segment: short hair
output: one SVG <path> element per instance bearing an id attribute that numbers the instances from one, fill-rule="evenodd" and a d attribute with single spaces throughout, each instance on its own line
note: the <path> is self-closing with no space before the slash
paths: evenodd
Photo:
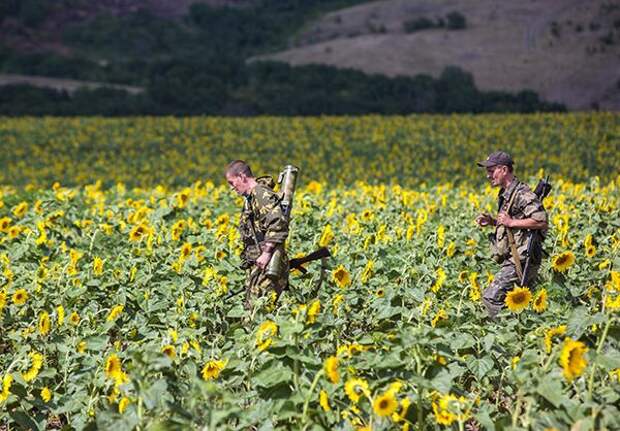
<path id="1" fill-rule="evenodd" d="M 225 172 L 225 176 L 237 176 L 243 174 L 248 177 L 253 177 L 253 175 L 249 165 L 245 161 L 241 160 L 235 160 L 229 164 L 226 168 Z"/>

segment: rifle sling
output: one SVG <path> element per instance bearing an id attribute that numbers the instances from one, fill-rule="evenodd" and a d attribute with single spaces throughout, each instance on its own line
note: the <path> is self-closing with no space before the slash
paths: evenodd
<path id="1" fill-rule="evenodd" d="M 511 252 L 515 265 L 515 267 L 519 280 L 523 280 L 523 272 L 520 259 L 516 245 L 513 232 L 509 227 L 505 227 L 508 237 Z M 518 183 L 512 192 L 506 211 L 506 214 L 509 214 L 515 198 L 518 185 Z"/>

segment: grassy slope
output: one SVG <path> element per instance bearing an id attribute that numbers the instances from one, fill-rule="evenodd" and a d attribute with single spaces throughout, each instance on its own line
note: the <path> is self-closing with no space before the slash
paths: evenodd
<path id="1" fill-rule="evenodd" d="M 317 63 L 361 69 L 366 72 L 390 75 L 413 75 L 425 73 L 437 76 L 446 65 L 455 65 L 472 72 L 479 87 L 485 90 L 502 90 L 515 91 L 528 87 L 539 93 L 543 98 L 564 103 L 571 109 L 589 109 L 596 103 L 603 109 L 620 110 L 620 94 L 617 71 L 620 65 L 620 30 L 613 26 L 620 17 L 620 8 L 613 10 L 606 9 L 604 0 L 581 1 L 577 0 L 555 0 L 510 2 L 451 0 L 385 0 L 330 13 L 305 28 L 296 36 L 293 48 L 266 57 L 295 64 Z M 459 32 L 436 29 L 407 34 L 402 30 L 404 21 L 421 17 L 436 18 L 455 10 L 467 16 L 468 28 Z M 606 44 L 599 40 L 611 31 L 613 44 Z M 554 25 L 559 27 L 559 37 L 552 34 Z M 599 29 L 591 30 L 590 24 L 598 25 Z M 376 32 L 381 27 L 385 27 L 386 33 Z"/>

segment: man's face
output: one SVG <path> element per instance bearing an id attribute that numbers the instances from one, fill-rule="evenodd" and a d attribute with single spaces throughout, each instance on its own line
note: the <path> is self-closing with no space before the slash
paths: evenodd
<path id="1" fill-rule="evenodd" d="M 493 187 L 496 187 L 502 185 L 505 178 L 508 172 L 507 166 L 501 165 L 494 165 L 496 166 L 487 167 L 486 172 L 487 178 Z"/>
<path id="2" fill-rule="evenodd" d="M 240 195 L 244 195 L 249 191 L 248 182 L 248 177 L 243 174 L 236 175 L 232 175 L 226 174 L 226 179 L 232 189 Z"/>

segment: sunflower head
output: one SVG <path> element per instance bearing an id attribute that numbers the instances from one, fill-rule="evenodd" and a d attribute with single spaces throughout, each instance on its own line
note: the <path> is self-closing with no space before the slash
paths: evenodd
<path id="1" fill-rule="evenodd" d="M 15 291 L 12 297 L 13 303 L 16 305 L 21 305 L 25 304 L 28 299 L 28 292 L 24 289 L 17 289 L 19 290 Z"/>
<path id="2" fill-rule="evenodd" d="M 333 275 L 333 279 L 337 286 L 341 288 L 343 288 L 350 284 L 351 280 L 349 272 L 344 268 L 345 267 L 341 265 L 334 271 Z"/>
<path id="3" fill-rule="evenodd" d="M 560 357 L 560 363 L 563 369 L 563 374 L 566 380 L 570 382 L 583 373 L 587 365 L 587 361 L 584 356 L 588 349 L 583 342 L 573 340 L 567 337 L 565 340 Z"/>
<path id="4" fill-rule="evenodd" d="M 511 312 L 519 313 L 525 309 L 529 304 L 532 298 L 531 292 L 528 288 L 524 287 L 516 287 L 506 294 L 505 303 Z"/>
<path id="5" fill-rule="evenodd" d="M 331 382 L 336 384 L 339 382 L 340 378 L 338 370 L 339 361 L 336 356 L 331 356 L 327 358 L 324 364 L 324 369 L 326 374 L 328 378 Z"/>
<path id="6" fill-rule="evenodd" d="M 345 384 L 345 392 L 351 401 L 356 404 L 359 401 L 362 394 L 369 396 L 370 394 L 368 384 L 365 379 L 359 378 L 353 378 L 348 380 Z"/>
<path id="7" fill-rule="evenodd" d="M 378 416 L 383 417 L 392 415 L 395 411 L 398 406 L 398 402 L 396 401 L 395 396 L 393 391 L 388 391 L 376 397 L 373 403 L 373 410 Z"/>
<path id="8" fill-rule="evenodd" d="M 559 272 L 566 272 L 575 262 L 575 255 L 570 251 L 566 251 L 556 256 L 555 255 L 552 261 L 552 267 L 554 271 Z"/>
<path id="9" fill-rule="evenodd" d="M 536 295 L 533 302 L 532 306 L 537 313 L 541 313 L 546 310 L 547 306 L 547 294 L 546 289 L 542 288 Z"/>
<path id="10" fill-rule="evenodd" d="M 162 353 L 172 359 L 174 359 L 176 356 L 176 350 L 174 346 L 172 345 L 167 345 L 162 348 Z"/>
<path id="11" fill-rule="evenodd" d="M 205 364 L 202 370 L 202 376 L 204 380 L 216 379 L 219 375 L 222 369 L 224 369 L 226 362 L 221 360 L 211 360 Z"/>

